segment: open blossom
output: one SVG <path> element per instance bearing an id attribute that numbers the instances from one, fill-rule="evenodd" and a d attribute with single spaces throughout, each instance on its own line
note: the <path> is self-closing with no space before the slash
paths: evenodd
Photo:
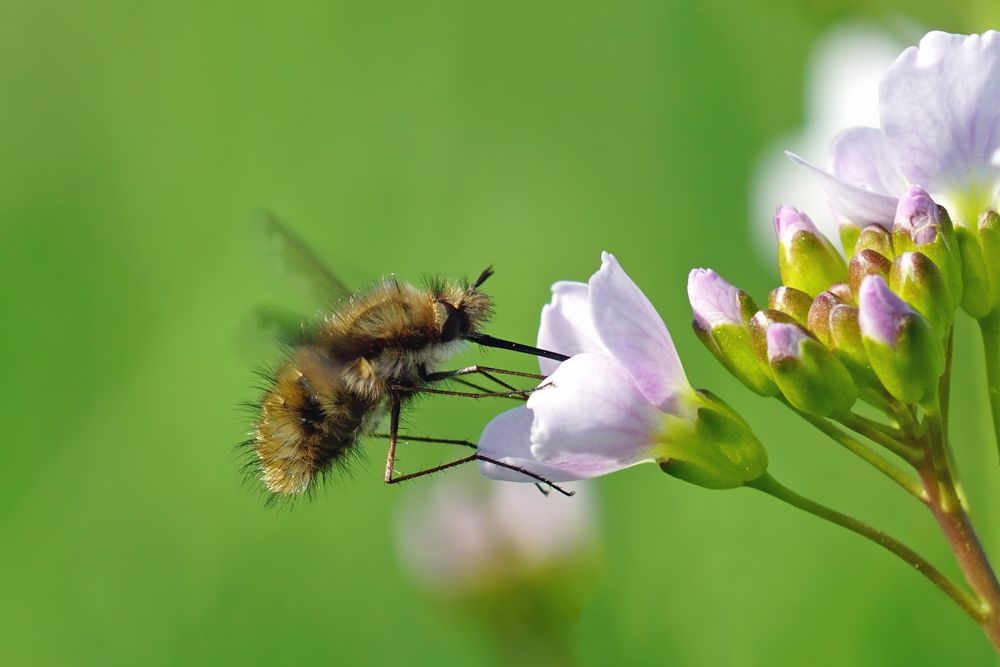
<path id="1" fill-rule="evenodd" d="M 553 481 L 566 481 L 598 476 L 655 459 L 667 415 L 690 418 L 692 393 L 667 328 L 652 305 L 610 253 L 603 253 L 601 267 L 588 283 L 560 282 L 553 286 L 553 301 L 543 309 L 538 346 L 572 356 L 568 361 L 539 360 L 543 373 L 550 374 L 545 387 L 533 393 L 526 406 L 503 413 L 488 424 L 480 440 L 480 450 L 488 456 L 531 469 Z M 483 461 L 481 471 L 489 477 L 515 481 L 533 481 L 517 473 Z"/>
<path id="2" fill-rule="evenodd" d="M 804 111 L 805 121 L 802 127 L 776 139 L 762 151 L 752 179 L 750 219 L 754 220 L 758 249 L 768 262 L 773 258 L 774 236 L 770 223 L 777 202 L 792 202 L 800 209 L 811 213 L 821 231 L 832 240 L 838 239 L 836 222 L 827 212 L 829 208 L 826 197 L 813 175 L 787 159 L 781 152 L 788 149 L 805 156 L 825 156 L 831 137 L 844 128 L 857 125 L 878 126 L 878 84 L 883 72 L 889 67 L 903 46 L 892 33 L 874 24 L 847 22 L 836 25 L 823 35 L 810 54 L 805 85 Z"/>
<path id="3" fill-rule="evenodd" d="M 974 227 L 980 212 L 997 207 L 1000 196 L 1000 33 L 990 31 L 980 35 L 954 35 L 941 32 L 929 32 L 916 47 L 905 49 L 883 76 L 879 92 L 880 128 L 855 127 L 845 130 L 834 140 L 829 171 L 822 170 L 792 153 L 791 158 L 817 173 L 834 209 L 848 222 L 861 226 L 874 223 L 891 229 L 899 200 L 910 184 L 918 184 L 949 211 L 957 224 Z"/>
<path id="4" fill-rule="evenodd" d="M 667 473 L 709 488 L 732 488 L 761 475 L 766 468 L 766 455 L 743 421 L 718 399 L 694 391 L 688 382 L 666 326 L 644 294 L 609 253 L 602 254 L 602 265 L 587 284 L 562 282 L 553 286 L 553 301 L 543 309 L 538 346 L 571 356 L 566 362 L 540 361 L 543 372 L 551 374 L 523 407 L 503 413 L 489 423 L 480 438 L 480 452 L 490 457 L 531 470 L 556 483 L 604 475 L 641 463 L 658 462 Z M 481 462 L 482 474 L 496 479 L 527 482 L 535 481 L 509 469 Z"/>

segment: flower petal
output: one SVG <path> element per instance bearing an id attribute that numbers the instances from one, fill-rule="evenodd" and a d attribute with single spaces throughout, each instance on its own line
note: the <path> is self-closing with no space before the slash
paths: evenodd
<path id="1" fill-rule="evenodd" d="M 549 379 L 550 386 L 539 389 L 531 395 L 527 406 L 535 416 L 531 426 L 532 452 L 537 460 L 584 477 L 598 476 L 651 460 L 656 437 L 662 426 L 664 415 L 646 399 L 624 367 L 615 358 L 584 352 L 563 363 Z"/>
<path id="2" fill-rule="evenodd" d="M 531 451 L 530 433 L 533 420 L 533 412 L 526 407 L 519 407 L 502 413 L 489 422 L 481 435 L 478 449 L 479 453 L 507 464 L 523 468 L 554 482 L 563 482 L 581 479 L 584 475 L 576 474 L 570 470 L 540 462 Z M 497 480 L 533 483 L 537 480 L 510 469 L 485 461 L 479 461 L 480 471 L 484 476 Z"/>
<path id="3" fill-rule="evenodd" d="M 680 360 L 666 326 L 646 296 L 622 269 L 612 254 L 604 252 L 602 256 L 602 266 L 590 279 L 590 293 L 594 327 L 610 354 L 622 364 L 648 401 L 668 411 L 673 408 L 676 395 L 689 386 Z"/>
<path id="4" fill-rule="evenodd" d="M 867 127 L 851 127 L 839 133 L 832 142 L 830 170 L 836 177 L 846 182 L 874 192 L 895 196 L 900 195 L 906 187 L 906 181 L 896 166 L 884 134 L 880 129 Z"/>
<path id="5" fill-rule="evenodd" d="M 919 46 L 906 49 L 886 72 L 880 87 L 880 123 L 901 172 L 911 182 L 921 184 L 954 215 L 972 217 L 961 221 L 972 226 L 981 210 L 995 205 L 995 188 L 1000 176 L 1000 168 L 990 160 L 1000 145 L 1000 33 L 990 31 L 980 35 L 953 35 L 941 32 L 931 32 L 921 39 Z"/>
<path id="6" fill-rule="evenodd" d="M 552 285 L 552 301 L 543 307 L 537 345 L 539 348 L 571 356 L 581 352 L 607 353 L 606 349 L 595 330 L 591 313 L 589 288 L 586 283 L 562 281 Z M 561 362 L 539 357 L 539 365 L 542 373 L 546 375 L 552 374 Z"/>
<path id="7" fill-rule="evenodd" d="M 744 326 L 744 319 L 740 294 L 740 290 L 728 282 L 711 269 L 693 269 L 688 276 L 688 295 L 696 326 L 705 331 L 710 331 L 714 326 L 730 324 Z"/>
<path id="8" fill-rule="evenodd" d="M 871 191 L 851 184 L 817 167 L 798 155 L 786 151 L 786 155 L 794 162 L 809 169 L 817 178 L 835 212 L 851 223 L 862 227 L 872 224 L 879 224 L 887 229 L 891 229 L 895 213 L 897 198 L 885 194 Z"/>

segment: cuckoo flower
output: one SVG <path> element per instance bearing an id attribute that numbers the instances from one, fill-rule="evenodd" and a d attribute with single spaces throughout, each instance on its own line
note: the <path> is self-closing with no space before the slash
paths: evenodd
<path id="1" fill-rule="evenodd" d="M 736 486 L 763 473 L 767 458 L 743 421 L 717 400 L 702 396 L 690 387 L 666 326 L 644 294 L 627 275 L 612 255 L 603 253 L 602 265 L 587 284 L 562 282 L 554 284 L 552 301 L 543 309 L 538 346 L 572 356 L 562 363 L 541 360 L 542 371 L 551 374 L 542 388 L 532 394 L 525 407 L 502 413 L 487 425 L 480 440 L 481 453 L 529 469 L 554 481 L 567 481 L 603 475 L 641 463 L 659 461 L 666 471 L 707 486 Z M 514 481 L 534 481 L 518 473 L 483 462 L 480 470 L 489 477 Z M 722 446 L 704 445 L 714 438 L 725 441 Z"/>
<path id="2" fill-rule="evenodd" d="M 477 488 L 465 480 L 442 477 L 436 484 L 401 507 L 397 537 L 402 562 L 428 590 L 449 595 L 464 595 L 484 588 L 503 587 L 525 583 L 540 569 L 564 569 L 569 565 L 592 556 L 597 544 L 596 513 L 591 494 L 586 491 L 571 499 L 556 495 L 547 499 L 531 487 L 519 485 L 496 485 L 485 489 Z"/>
<path id="3" fill-rule="evenodd" d="M 829 171 L 819 169 L 794 153 L 789 157 L 816 172 L 836 212 L 848 222 L 862 227 L 873 222 L 891 229 L 895 215 L 897 201 L 909 184 L 919 184 L 947 209 L 958 224 L 974 228 L 980 212 L 997 207 L 1000 187 L 1000 33 L 989 31 L 981 35 L 954 35 L 941 32 L 929 32 L 916 47 L 906 48 L 882 77 L 879 93 L 880 128 L 856 127 L 847 129 L 834 139 Z"/>

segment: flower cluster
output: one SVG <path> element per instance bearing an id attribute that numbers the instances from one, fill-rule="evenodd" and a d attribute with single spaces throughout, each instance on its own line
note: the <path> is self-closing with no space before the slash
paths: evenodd
<path id="1" fill-rule="evenodd" d="M 547 378 L 523 407 L 500 415 L 487 426 L 480 441 L 483 454 L 556 481 L 594 477 L 645 462 L 657 462 L 670 475 L 712 489 L 751 487 L 861 535 L 898 556 L 954 600 L 1000 649 L 1000 585 L 967 517 L 947 434 L 953 323 L 960 310 L 980 321 L 997 439 L 1000 444 L 1000 184 L 1000 33 L 962 36 L 934 32 L 897 57 L 880 84 L 880 128 L 851 128 L 836 137 L 829 171 L 792 156 L 820 179 L 841 226 L 842 254 L 802 210 L 780 205 L 774 217 L 781 285 L 771 292 L 764 307 L 710 269 L 694 269 L 687 286 L 697 336 L 724 366 L 756 395 L 778 398 L 816 428 L 877 469 L 929 508 L 952 547 L 972 596 L 906 545 L 874 528 L 789 490 L 769 475 L 767 454 L 744 420 L 716 396 L 690 387 L 668 331 L 652 305 L 609 253 L 588 283 L 557 283 L 543 314 L 537 345 L 568 356 L 566 362 L 540 361 Z M 482 473 L 501 480 L 533 481 L 521 473 L 482 462 Z M 859 400 L 868 404 L 869 417 L 854 411 Z"/>

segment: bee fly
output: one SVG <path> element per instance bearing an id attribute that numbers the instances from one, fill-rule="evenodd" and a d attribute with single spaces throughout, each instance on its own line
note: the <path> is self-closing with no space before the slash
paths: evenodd
<path id="1" fill-rule="evenodd" d="M 246 444 L 253 448 L 255 469 L 268 491 L 276 496 L 302 494 L 330 470 L 353 454 L 361 438 L 372 434 L 387 412 L 389 416 L 388 451 L 384 480 L 390 485 L 478 460 L 514 470 L 567 495 L 572 494 L 529 470 L 475 453 L 455 461 L 398 477 L 394 468 L 398 441 L 405 440 L 477 447 L 465 440 L 405 436 L 399 433 L 400 409 L 418 393 L 478 398 L 501 397 L 525 400 L 532 389 L 518 389 L 495 376 L 504 375 L 543 380 L 543 375 L 476 366 L 441 372 L 435 369 L 467 341 L 562 361 L 567 356 L 489 336 L 481 330 L 492 314 L 492 299 L 480 289 L 493 272 L 489 267 L 472 283 L 435 280 L 424 290 L 389 276 L 366 290 L 351 294 L 301 241 L 272 216 L 265 217 L 265 228 L 281 245 L 284 255 L 324 284 L 328 294 L 350 295 L 315 327 L 299 330 L 289 342 L 289 355 L 273 374 L 267 376 L 262 400 L 253 406 L 256 413 L 253 436 Z M 477 391 L 453 391 L 436 388 L 441 381 L 454 380 Z M 504 391 L 491 391 L 465 378 L 476 374 L 498 385 Z"/>

